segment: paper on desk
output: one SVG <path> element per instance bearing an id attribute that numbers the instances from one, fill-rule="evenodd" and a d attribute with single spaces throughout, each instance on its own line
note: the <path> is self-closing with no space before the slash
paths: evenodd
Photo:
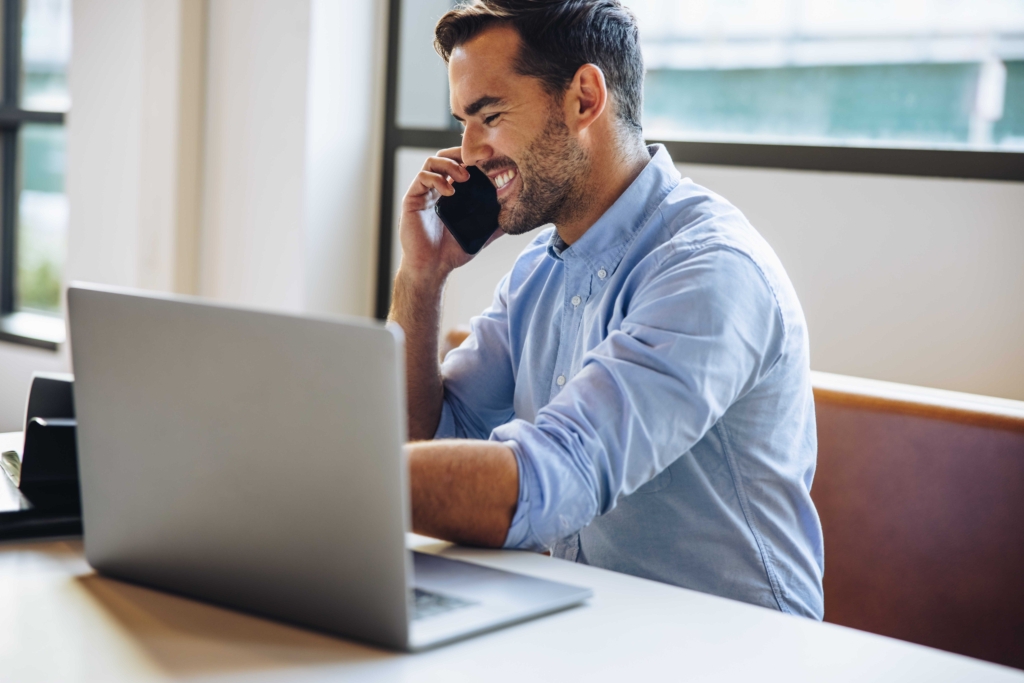
<path id="1" fill-rule="evenodd" d="M 16 487 L 20 485 L 21 460 L 19 454 L 15 451 L 4 451 L 0 456 L 0 466 Z"/>

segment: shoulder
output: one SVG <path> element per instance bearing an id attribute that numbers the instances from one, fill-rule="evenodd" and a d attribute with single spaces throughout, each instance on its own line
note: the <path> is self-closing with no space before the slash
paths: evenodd
<path id="1" fill-rule="evenodd" d="M 672 250 L 684 252 L 698 250 L 705 245 L 716 244 L 726 246 L 747 255 L 756 262 L 763 251 L 770 248 L 741 211 L 724 197 L 685 178 L 669 194 L 659 208 L 667 232 L 666 237 Z"/>
<path id="2" fill-rule="evenodd" d="M 664 226 L 661 244 L 657 248 L 657 270 L 680 268 L 685 262 L 692 266 L 686 271 L 700 273 L 714 283 L 724 295 L 734 294 L 741 290 L 749 292 L 760 290 L 769 297 L 778 315 L 788 323 L 803 325 L 803 317 L 793 286 L 780 260 L 770 245 L 737 207 L 720 195 L 687 179 L 682 180 L 659 208 Z"/>
<path id="3" fill-rule="evenodd" d="M 634 290 L 629 302 L 631 310 L 652 308 L 666 314 L 673 312 L 693 323 L 715 329 L 725 325 L 761 327 L 784 335 L 787 321 L 776 291 L 764 271 L 748 252 L 722 240 L 706 240 L 697 244 L 668 242 L 658 249 L 657 262 L 651 264 L 634 284 Z"/>

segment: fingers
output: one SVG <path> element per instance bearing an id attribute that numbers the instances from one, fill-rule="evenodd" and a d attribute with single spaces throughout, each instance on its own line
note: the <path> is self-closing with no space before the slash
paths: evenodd
<path id="1" fill-rule="evenodd" d="M 437 190 L 430 188 L 418 194 L 413 193 L 413 189 L 419 186 L 419 180 L 413 182 L 413 186 L 404 198 L 402 206 L 404 211 L 421 211 L 431 209 L 441 196 Z"/>
<path id="2" fill-rule="evenodd" d="M 461 147 L 454 147 L 441 150 L 437 153 L 437 157 L 443 157 L 454 160 L 460 164 L 464 163 L 463 162 L 461 154 Z"/>
<path id="3" fill-rule="evenodd" d="M 433 191 L 445 196 L 451 196 L 455 191 L 451 181 L 445 175 L 423 170 L 418 173 L 409 192 L 409 196 L 423 196 L 428 194 Z"/>
<path id="4" fill-rule="evenodd" d="M 446 150 L 441 150 L 437 156 L 429 157 L 422 168 L 424 170 L 436 173 L 446 174 L 457 182 L 465 182 L 469 177 L 469 173 L 461 163 L 461 155 L 458 151 L 458 147 Z M 455 157 L 444 155 L 453 152 L 455 149 Z"/>
<path id="5" fill-rule="evenodd" d="M 433 190 L 441 195 L 450 196 L 455 192 L 452 182 L 464 182 L 469 179 L 469 172 L 455 159 L 443 156 L 434 156 L 428 158 L 424 165 L 422 170 L 418 173 L 408 194 L 410 196 L 421 196 Z M 446 150 L 441 150 L 440 154 L 457 152 L 458 147 Z"/>

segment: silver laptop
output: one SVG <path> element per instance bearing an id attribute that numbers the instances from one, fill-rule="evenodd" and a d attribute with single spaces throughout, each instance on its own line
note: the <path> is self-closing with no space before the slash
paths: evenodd
<path id="1" fill-rule="evenodd" d="M 397 649 L 420 650 L 570 607 L 591 596 L 588 590 L 406 550 L 405 539 L 410 513 L 402 448 L 405 438 L 403 343 L 400 329 L 371 321 L 315 319 L 212 304 L 195 299 L 76 284 L 68 292 L 85 548 L 88 563 L 104 574 Z"/>

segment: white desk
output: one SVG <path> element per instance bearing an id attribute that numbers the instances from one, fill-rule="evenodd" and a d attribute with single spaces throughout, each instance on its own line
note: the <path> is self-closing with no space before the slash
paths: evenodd
<path id="1" fill-rule="evenodd" d="M 346 681 L 636 681 L 641 680 L 764 681 L 1014 681 L 1024 683 L 1024 672 L 673 587 L 525 552 L 469 550 L 410 536 L 411 546 L 522 573 L 591 587 L 596 595 L 587 605 L 415 656 L 394 653 L 97 576 L 85 563 L 79 539 L 0 543 L 0 679 L 7 681 L 161 681 L 165 680 Z"/>

